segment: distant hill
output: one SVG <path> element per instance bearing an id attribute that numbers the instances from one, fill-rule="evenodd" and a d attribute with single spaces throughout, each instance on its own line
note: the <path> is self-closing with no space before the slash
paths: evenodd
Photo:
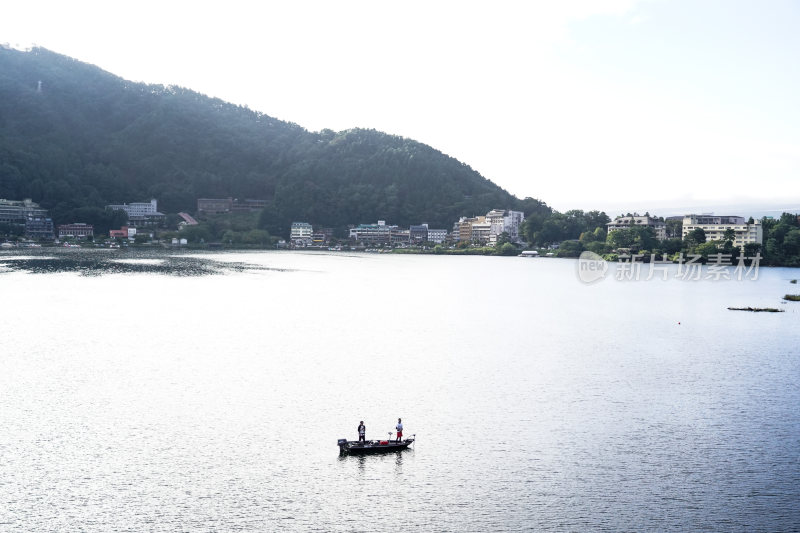
<path id="1" fill-rule="evenodd" d="M 0 48 L 0 198 L 31 198 L 50 210 L 57 223 L 76 221 L 78 215 L 107 204 L 157 199 L 163 212 L 195 211 L 197 197 L 257 198 L 270 200 L 262 223 L 274 233 L 284 233 L 293 219 L 334 227 L 383 219 L 402 225 L 424 222 L 448 229 L 459 216 L 485 213 L 493 208 L 548 209 L 535 199 L 519 200 L 460 161 L 416 141 L 371 130 L 309 132 L 300 126 L 182 88 L 129 82 L 96 67 L 41 48 L 25 52 Z"/>

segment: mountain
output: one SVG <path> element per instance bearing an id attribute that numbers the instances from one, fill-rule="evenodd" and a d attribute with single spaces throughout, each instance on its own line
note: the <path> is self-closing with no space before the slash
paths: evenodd
<path id="1" fill-rule="evenodd" d="M 333 227 L 384 220 L 402 225 L 424 222 L 448 229 L 459 216 L 482 214 L 493 208 L 550 209 L 534 199 L 519 200 L 461 162 L 417 141 L 368 129 L 310 132 L 302 127 L 183 88 L 129 82 L 96 67 L 41 48 L 25 51 L 0 48 L 0 198 L 31 198 L 50 210 L 56 223 L 73 222 L 78 215 L 107 204 L 158 199 L 161 212 L 195 211 L 197 197 L 267 198 L 269 204 L 261 221 L 273 232 L 284 233 L 292 219 Z"/>

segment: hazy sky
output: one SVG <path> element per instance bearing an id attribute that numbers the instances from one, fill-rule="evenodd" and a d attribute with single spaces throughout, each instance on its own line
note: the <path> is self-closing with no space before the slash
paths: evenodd
<path id="1" fill-rule="evenodd" d="M 117 2 L 3 0 L 0 6 L 0 42 L 24 47 L 36 44 L 99 66 L 129 80 L 184 86 L 312 129 L 366 127 L 414 138 L 459 159 L 514 194 L 539 198 L 559 209 L 656 210 L 660 206 L 778 203 L 799 205 L 800 186 L 800 1 L 611 0 L 563 1 L 315 1 L 249 2 L 155 1 Z"/>

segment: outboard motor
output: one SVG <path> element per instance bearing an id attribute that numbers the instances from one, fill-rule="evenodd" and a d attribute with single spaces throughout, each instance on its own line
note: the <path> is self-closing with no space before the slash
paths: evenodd
<path id="1" fill-rule="evenodd" d="M 344 448 L 347 444 L 347 439 L 338 439 L 338 445 L 340 448 Z"/>

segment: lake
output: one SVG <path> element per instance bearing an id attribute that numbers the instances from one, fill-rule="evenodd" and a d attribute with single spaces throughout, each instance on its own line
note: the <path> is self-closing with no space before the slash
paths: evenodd
<path id="1" fill-rule="evenodd" d="M 0 531 L 586 531 L 797 531 L 800 517 L 800 302 L 782 303 L 783 294 L 798 293 L 798 269 L 760 268 L 757 279 L 689 281 L 675 278 L 619 281 L 612 264 L 605 280 L 583 284 L 574 260 L 504 257 L 278 252 L 194 252 L 40 249 L 0 251 L 0 347 Z M 365 421 L 368 439 L 386 438 L 400 416 L 415 449 L 383 456 L 339 457 L 337 438 L 356 439 L 359 420 Z M 729 312 L 728 306 L 777 307 L 784 313 Z"/>

